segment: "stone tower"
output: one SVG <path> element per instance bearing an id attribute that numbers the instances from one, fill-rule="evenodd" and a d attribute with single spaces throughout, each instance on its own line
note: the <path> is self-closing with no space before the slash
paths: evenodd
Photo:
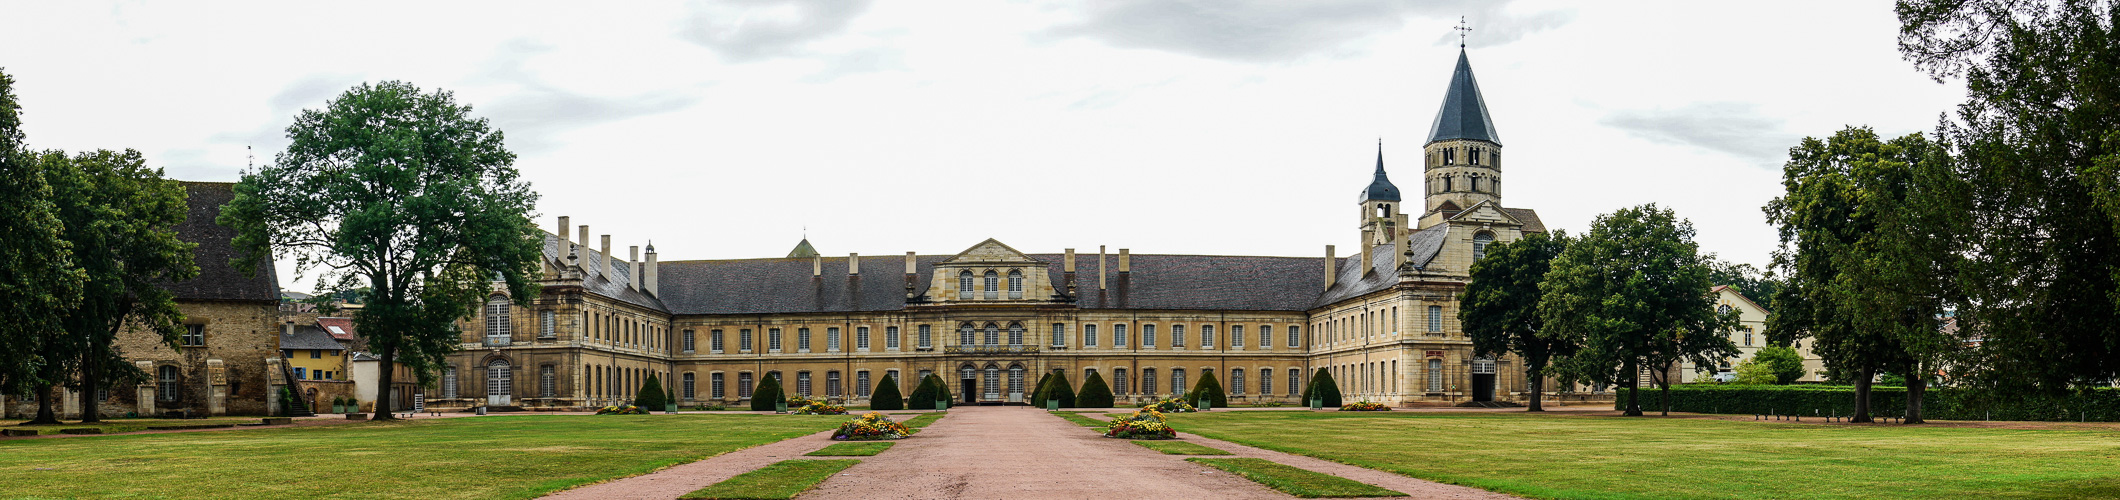
<path id="1" fill-rule="evenodd" d="M 1500 143 L 1465 53 L 1461 50 L 1450 84 L 1425 146 L 1425 182 L 1426 212 L 1447 218 L 1482 201 L 1500 202 Z"/>
<path id="2" fill-rule="evenodd" d="M 1356 248 L 1362 248 L 1394 242 L 1406 226 L 1406 217 L 1401 206 L 1401 195 L 1398 189 L 1388 178 L 1384 166 L 1380 141 L 1373 182 L 1363 190 L 1360 217 L 1363 246 Z"/>

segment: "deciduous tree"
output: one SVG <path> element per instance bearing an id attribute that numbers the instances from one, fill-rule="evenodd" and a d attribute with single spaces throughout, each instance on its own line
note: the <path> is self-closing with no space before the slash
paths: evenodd
<path id="1" fill-rule="evenodd" d="M 1537 308 L 1543 294 L 1539 288 L 1554 261 L 1571 242 L 1563 231 L 1526 234 L 1512 242 L 1489 244 L 1485 257 L 1471 265 L 1471 281 L 1461 299 L 1460 319 L 1465 332 L 1473 341 L 1476 355 L 1485 357 L 1514 352 L 1523 361 L 1530 395 L 1527 411 L 1544 411 L 1541 397 L 1548 366 L 1555 359 L 1571 355 L 1577 348 L 1577 336 L 1547 330 Z"/>
<path id="2" fill-rule="evenodd" d="M 234 199 L 222 212 L 221 223 L 238 229 L 239 265 L 250 266 L 277 253 L 295 258 L 297 274 L 321 269 L 321 283 L 337 291 L 363 284 L 371 289 L 354 321 L 382 362 L 379 387 L 391 387 L 394 363 L 410 366 L 426 385 L 460 341 L 453 323 L 470 316 L 500 284 L 518 304 L 528 305 L 536 294 L 542 236 L 529 220 L 537 196 L 512 166 L 515 156 L 503 146 L 503 135 L 444 90 L 428 93 L 408 83 L 394 81 L 356 86 L 319 109 L 302 111 L 287 131 L 291 144 L 270 165 L 243 175 Z M 387 398 L 378 401 L 377 419 L 391 416 Z"/>
<path id="3" fill-rule="evenodd" d="M 71 247 L 62 237 L 63 226 L 52 201 L 53 192 L 36 157 L 26 149 L 12 77 L 0 71 L 0 235 L 6 235 L 0 246 L 0 394 L 37 394 L 41 401 L 51 398 L 51 386 L 61 380 L 44 378 L 48 365 L 73 359 L 51 359 L 44 356 L 44 343 L 63 333 L 62 315 L 79 301 L 84 273 L 73 264 Z"/>

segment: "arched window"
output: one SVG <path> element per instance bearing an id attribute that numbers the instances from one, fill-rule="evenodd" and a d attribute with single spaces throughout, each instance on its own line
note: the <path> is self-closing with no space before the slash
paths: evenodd
<path id="1" fill-rule="evenodd" d="M 510 319 L 510 304 L 505 296 L 495 295 L 486 302 L 485 319 L 487 345 L 507 345 L 511 336 Z"/>
<path id="2" fill-rule="evenodd" d="M 998 345 L 1000 341 L 998 324 L 988 323 L 984 326 L 983 345 Z"/>
<path id="3" fill-rule="evenodd" d="M 975 343 L 974 334 L 974 326 L 969 323 L 960 324 L 959 335 L 959 339 L 958 343 L 961 345 L 971 345 Z"/>
<path id="4" fill-rule="evenodd" d="M 1470 176 L 1469 181 L 1469 190 L 1475 192 L 1480 192 L 1480 182 L 1481 178 L 1478 176 Z"/>
<path id="5" fill-rule="evenodd" d="M 456 399 L 458 396 L 458 382 L 457 373 L 455 367 L 452 366 L 444 368 L 442 383 L 442 399 Z"/>
<path id="6" fill-rule="evenodd" d="M 1474 259 L 1479 260 L 1484 258 L 1487 247 L 1494 242 L 1495 238 L 1492 233 L 1482 232 L 1474 236 L 1473 241 Z"/>
<path id="7" fill-rule="evenodd" d="M 1009 368 L 1008 390 L 1012 399 L 1019 400 L 1024 396 L 1025 376 L 1024 368 L 1020 365 L 1011 365 Z"/>
<path id="8" fill-rule="evenodd" d="M 1020 347 L 1023 343 L 1025 336 L 1025 328 L 1019 323 L 1013 323 L 1009 326 L 1008 335 L 1009 345 L 1013 347 Z"/>
<path id="9" fill-rule="evenodd" d="M 487 395 L 489 399 L 498 398 L 507 398 L 512 396 L 512 385 L 510 365 L 504 360 L 495 360 L 488 365 L 486 382 L 487 386 Z"/>
<path id="10" fill-rule="evenodd" d="M 1442 191 L 1447 192 L 1454 191 L 1453 182 L 1453 176 L 1447 175 L 1442 177 L 1442 184 L 1443 188 Z"/>
<path id="11" fill-rule="evenodd" d="M 157 400 L 165 402 L 174 402 L 179 400 L 180 383 L 179 378 L 180 370 L 174 365 L 164 365 L 157 368 Z"/>
<path id="12" fill-rule="evenodd" d="M 1009 298 L 1013 300 L 1019 300 L 1023 298 L 1024 292 L 1024 278 L 1022 273 L 1017 270 L 1012 270 L 1008 275 L 1008 282 Z"/>
<path id="13" fill-rule="evenodd" d="M 1479 165 L 1481 162 L 1481 158 L 1483 150 L 1480 148 L 1475 147 L 1473 148 L 1469 148 L 1468 163 L 1472 165 Z M 1476 185 L 1476 181 L 1474 190 L 1477 190 Z"/>
<path id="14" fill-rule="evenodd" d="M 999 385 L 1000 381 L 1000 369 L 994 365 L 988 365 L 984 370 L 984 378 L 981 383 L 985 387 L 982 391 L 987 399 L 999 399 L 1001 388 Z"/>
<path id="15" fill-rule="evenodd" d="M 995 300 L 999 298 L 999 289 L 1000 285 L 999 278 L 999 274 L 994 271 L 990 270 L 985 272 L 984 277 L 984 289 L 985 291 L 984 298 L 988 300 Z"/>
<path id="16" fill-rule="evenodd" d="M 959 279 L 959 290 L 961 299 L 972 299 L 975 292 L 974 287 L 974 276 L 969 270 L 960 272 Z"/>
<path id="17" fill-rule="evenodd" d="M 1230 371 L 1230 380 L 1229 393 L 1235 395 L 1240 395 L 1244 394 L 1246 382 L 1244 369 L 1236 368 Z"/>

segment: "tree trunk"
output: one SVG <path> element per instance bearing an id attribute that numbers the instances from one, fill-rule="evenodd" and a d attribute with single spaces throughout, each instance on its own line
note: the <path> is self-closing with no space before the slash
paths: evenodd
<path id="1" fill-rule="evenodd" d="M 1642 416 L 1643 414 L 1638 403 L 1639 381 L 1639 371 L 1635 359 L 1630 357 L 1622 366 L 1626 373 L 1625 377 L 1629 389 L 1628 394 L 1628 399 L 1623 416 Z"/>
<path id="2" fill-rule="evenodd" d="M 1660 397 L 1660 403 L 1662 407 L 1661 416 L 1668 416 L 1670 411 L 1670 401 L 1669 396 L 1670 392 L 1670 364 L 1667 363 L 1660 372 L 1656 378 L 1661 386 Z"/>
<path id="3" fill-rule="evenodd" d="M 1854 414 L 1850 422 L 1857 423 L 1873 423 L 1870 413 L 1870 395 L 1874 371 L 1868 368 L 1857 370 L 1857 376 L 1855 382 L 1855 405 Z"/>
<path id="4" fill-rule="evenodd" d="M 61 424 L 52 409 L 55 386 L 42 386 L 37 389 L 39 408 L 36 417 L 23 425 L 56 425 Z"/>
<path id="5" fill-rule="evenodd" d="M 1534 369 L 1527 373 L 1529 379 L 1528 386 L 1530 393 L 1529 404 L 1526 411 L 1533 412 L 1540 412 L 1544 411 L 1542 404 L 1542 394 L 1543 380 L 1542 369 Z"/>
<path id="6" fill-rule="evenodd" d="M 100 422 L 98 400 L 96 396 L 101 374 L 102 359 L 102 342 L 97 345 L 91 345 L 84 355 L 80 385 L 81 389 L 81 422 L 86 423 L 93 423 Z"/>
<path id="7" fill-rule="evenodd" d="M 1923 396 L 1925 392 L 1926 384 L 1925 378 L 1918 368 L 1907 376 L 1907 390 L 1906 411 L 1902 424 L 1919 424 L 1924 423 L 1922 415 Z"/>
<path id="8" fill-rule="evenodd" d="M 378 395 L 374 404 L 374 411 L 371 416 L 371 420 L 395 420 L 392 407 L 393 383 L 396 347 L 386 347 L 381 350 L 380 362 Z"/>

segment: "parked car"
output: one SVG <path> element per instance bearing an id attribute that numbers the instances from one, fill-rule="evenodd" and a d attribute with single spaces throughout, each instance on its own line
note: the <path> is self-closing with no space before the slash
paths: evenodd
<path id="1" fill-rule="evenodd" d="M 1713 377 L 1713 381 L 1720 383 L 1728 383 L 1736 381 L 1738 377 L 1734 371 L 1717 372 Z"/>

